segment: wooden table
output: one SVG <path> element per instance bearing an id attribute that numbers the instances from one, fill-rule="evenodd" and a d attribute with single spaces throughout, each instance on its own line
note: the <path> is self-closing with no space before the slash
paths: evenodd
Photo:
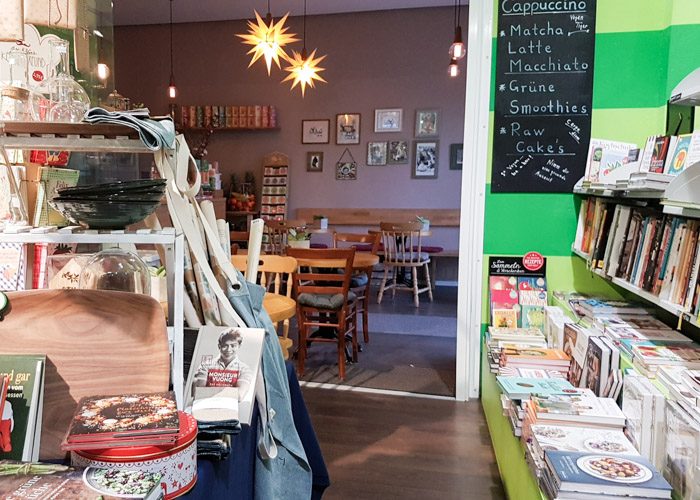
<path id="1" fill-rule="evenodd" d="M 370 268 L 379 262 L 379 256 L 366 252 L 356 252 L 352 264 L 353 269 L 361 269 Z M 316 266 L 317 262 L 313 259 L 297 259 L 300 265 L 312 267 Z M 323 259 L 324 264 L 328 262 L 328 259 Z"/>

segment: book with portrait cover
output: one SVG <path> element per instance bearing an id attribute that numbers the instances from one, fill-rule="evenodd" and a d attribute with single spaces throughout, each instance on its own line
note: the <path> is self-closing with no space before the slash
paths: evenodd
<path id="1" fill-rule="evenodd" d="M 250 425 L 255 397 L 255 386 L 261 364 L 262 351 L 265 333 L 262 328 L 223 327 L 219 326 L 204 326 L 199 329 L 185 387 L 185 407 L 199 421 L 238 420 L 241 425 Z"/>
<path id="2" fill-rule="evenodd" d="M 153 444 L 169 444 L 175 441 L 179 431 L 179 419 L 174 392 L 164 392 L 94 396 L 81 398 L 78 404 L 64 441 L 61 446 L 66 450 Z"/>
<path id="3" fill-rule="evenodd" d="M 133 499 L 156 500 L 163 498 L 163 490 L 161 484 L 162 477 L 161 473 L 130 469 L 117 468 L 111 469 L 90 467 L 83 469 L 58 464 L 40 463 L 27 463 L 5 460 L 0 460 L 0 499 L 23 499 L 30 498 L 36 500 L 68 499 L 77 500 L 107 500 L 127 498 Z"/>
<path id="4" fill-rule="evenodd" d="M 45 355 L 10 355 L 0 354 L 0 377 L 6 377 L 9 381 L 5 401 L 3 405 L 0 423 L 0 460 L 6 459 L 28 461 L 37 460 L 39 455 L 43 408 L 44 374 L 46 359 Z"/>

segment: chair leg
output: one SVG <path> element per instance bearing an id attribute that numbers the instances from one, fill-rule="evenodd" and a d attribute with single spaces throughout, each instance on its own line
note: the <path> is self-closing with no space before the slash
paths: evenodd
<path id="1" fill-rule="evenodd" d="M 382 300 L 386 285 L 386 282 L 388 278 L 388 267 L 384 266 L 384 272 L 379 291 L 378 296 L 377 303 L 380 304 Z"/>
<path id="2" fill-rule="evenodd" d="M 304 369 L 307 345 L 307 331 L 308 327 L 304 320 L 305 316 L 303 312 L 298 312 L 297 316 L 299 337 L 298 341 L 297 356 L 297 371 L 300 378 L 304 373 Z"/>
<path id="3" fill-rule="evenodd" d="M 397 291 L 397 286 L 398 269 L 403 269 L 394 267 L 393 271 L 392 288 L 392 299 L 395 299 L 396 289 Z"/>
<path id="4" fill-rule="evenodd" d="M 338 327 L 337 338 L 339 377 L 341 381 L 345 379 L 345 340 L 346 322 L 345 318 L 339 318 Z M 342 315 L 342 310 L 337 313 Z"/>
<path id="5" fill-rule="evenodd" d="M 423 266 L 425 267 L 426 279 L 428 286 L 428 291 L 429 299 L 432 303 L 433 299 L 433 289 L 431 283 L 431 278 L 430 271 L 428 263 L 427 263 Z"/>
<path id="6" fill-rule="evenodd" d="M 357 363 L 358 359 L 359 346 L 358 343 L 358 323 L 357 308 L 357 304 L 353 306 L 354 310 L 351 315 L 352 321 L 352 327 L 351 331 L 352 339 L 352 359 L 354 363 Z"/>
<path id="7" fill-rule="evenodd" d="M 417 309 L 419 306 L 419 297 L 418 286 L 417 273 L 417 269 L 414 265 L 414 267 L 411 267 L 413 286 L 414 304 Z"/>
<path id="8" fill-rule="evenodd" d="M 368 312 L 369 302 L 371 294 L 371 270 L 368 270 L 367 273 L 368 280 L 367 285 L 365 288 L 363 307 L 362 313 L 363 317 L 363 336 L 364 342 L 366 345 L 369 341 L 368 322 Z"/>

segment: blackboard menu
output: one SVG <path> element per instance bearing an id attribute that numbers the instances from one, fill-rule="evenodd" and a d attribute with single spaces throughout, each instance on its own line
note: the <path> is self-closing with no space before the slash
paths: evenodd
<path id="1" fill-rule="evenodd" d="M 590 135 L 592 100 L 596 0 L 499 0 L 497 46 L 493 164 L 491 184 L 491 192 L 571 192 L 574 185 L 584 174 Z"/>

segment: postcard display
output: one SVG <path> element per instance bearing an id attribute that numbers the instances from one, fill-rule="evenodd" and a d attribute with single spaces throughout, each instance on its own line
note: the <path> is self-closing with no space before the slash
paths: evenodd
<path id="1" fill-rule="evenodd" d="M 590 134 L 592 99 L 596 1 L 575 2 L 578 10 L 570 10 L 568 2 L 535 3 L 518 0 L 500 0 L 498 14 L 495 109 L 495 121 L 493 143 L 493 168 L 491 182 L 492 192 L 571 192 L 574 185 L 584 174 Z M 554 9 L 547 11 L 530 11 L 538 5 L 552 5 Z"/>
<path id="2" fill-rule="evenodd" d="M 495 256 L 489 257 L 489 299 L 492 326 L 512 328 L 521 327 L 526 328 L 533 327 L 543 331 L 544 323 L 544 308 L 547 304 L 546 269 L 546 259 L 536 252 L 530 252 L 522 257 L 501 257 Z"/>
<path id="3" fill-rule="evenodd" d="M 261 201 L 261 218 L 264 220 L 282 220 L 287 218 L 287 207 L 288 201 L 289 179 L 288 173 L 289 169 L 289 163 L 288 156 L 280 153 L 274 153 L 265 156 L 263 170 L 263 183 Z M 263 235 L 262 250 L 268 252 L 272 250 L 267 234 Z"/>

